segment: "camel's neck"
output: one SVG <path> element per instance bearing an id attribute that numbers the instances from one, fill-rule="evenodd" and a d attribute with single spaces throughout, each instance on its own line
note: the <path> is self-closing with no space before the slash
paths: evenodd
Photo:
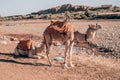
<path id="1" fill-rule="evenodd" d="M 97 31 L 89 31 L 91 30 L 87 31 L 85 34 L 78 32 L 80 31 L 76 31 L 74 34 L 74 40 L 81 43 L 81 42 L 85 42 L 89 40 L 94 39 L 96 32 Z"/>
<path id="2" fill-rule="evenodd" d="M 86 33 L 86 40 L 93 39 L 95 38 L 96 30 L 87 30 Z"/>

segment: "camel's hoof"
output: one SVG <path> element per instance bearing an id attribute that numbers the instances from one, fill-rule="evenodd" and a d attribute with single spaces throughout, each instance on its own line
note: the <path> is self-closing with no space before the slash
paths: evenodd
<path id="1" fill-rule="evenodd" d="M 68 64 L 63 64 L 65 65 L 61 68 L 66 69 L 70 68 L 66 65 Z"/>
<path id="2" fill-rule="evenodd" d="M 75 67 L 75 65 L 71 64 L 70 67 Z"/>
<path id="3" fill-rule="evenodd" d="M 50 62 L 49 67 L 52 67 L 54 65 L 51 63 Z"/>
<path id="4" fill-rule="evenodd" d="M 53 65 L 49 64 L 47 65 L 50 67 Z"/>

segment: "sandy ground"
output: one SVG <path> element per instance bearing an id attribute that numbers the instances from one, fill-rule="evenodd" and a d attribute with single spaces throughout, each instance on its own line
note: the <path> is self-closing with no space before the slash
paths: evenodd
<path id="1" fill-rule="evenodd" d="M 42 59 L 36 60 L 38 59 L 22 58 L 14 58 L 12 55 L 16 46 L 16 42 L 12 42 L 8 40 L 6 45 L 1 39 L 0 46 L 0 80 L 120 80 L 120 60 L 118 59 L 114 59 L 110 57 L 107 58 L 102 56 L 98 56 L 88 55 L 82 52 L 77 52 L 80 54 L 73 54 L 73 62 L 75 65 L 75 67 L 67 69 L 63 69 L 62 70 L 61 65 L 63 61 L 55 61 L 53 58 L 52 60 L 54 64 L 52 67 L 49 67 L 48 64 L 47 59 Z M 120 35 L 119 30 L 120 32 L 120 20 L 88 20 L 82 20 L 78 21 L 71 21 L 72 24 L 76 26 L 76 29 L 83 33 L 85 33 L 86 29 L 88 28 L 88 24 L 93 24 L 98 23 L 103 25 L 103 28 L 97 32 L 97 39 L 96 43 L 102 43 L 104 39 L 105 40 L 107 39 L 108 40 L 107 42 L 111 41 L 111 43 L 114 43 L 119 45 Z M 46 20 L 23 20 L 21 21 L 11 21 L 1 22 L 0 29 L 1 36 L 3 36 L 5 34 L 32 34 L 38 36 L 42 36 L 42 34 L 44 30 L 50 23 L 50 21 Z M 59 56 L 59 55 L 55 53 L 58 51 L 53 50 L 51 55 L 52 57 Z M 112 32 L 116 37 L 113 36 L 113 39 L 109 39 L 109 38 Z M 111 46 L 111 44 L 109 43 L 105 44 L 103 43 L 104 45 Z M 106 33 L 107 31 L 107 35 Z M 37 62 L 37 66 L 36 64 Z"/>

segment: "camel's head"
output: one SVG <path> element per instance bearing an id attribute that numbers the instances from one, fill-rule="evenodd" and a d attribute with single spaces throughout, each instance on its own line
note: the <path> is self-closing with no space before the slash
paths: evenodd
<path id="1" fill-rule="evenodd" d="M 93 25 L 92 23 L 91 25 L 87 25 L 90 27 L 87 29 L 86 35 L 87 33 L 87 39 L 94 39 L 95 37 L 96 31 L 102 28 L 102 25 L 98 24 Z"/>
<path id="2" fill-rule="evenodd" d="M 57 21 L 51 20 L 51 24 L 55 23 Z"/>
<path id="3" fill-rule="evenodd" d="M 89 29 L 94 30 L 98 30 L 102 28 L 102 25 L 96 23 L 96 25 L 91 24 L 87 26 L 89 26 Z"/>

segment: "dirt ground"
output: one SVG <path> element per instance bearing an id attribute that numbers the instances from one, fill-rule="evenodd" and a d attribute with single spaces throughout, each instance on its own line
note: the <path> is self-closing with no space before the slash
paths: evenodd
<path id="1" fill-rule="evenodd" d="M 62 64 L 63 61 L 57 61 L 52 58 L 54 65 L 51 67 L 48 66 L 48 63 L 46 58 L 37 60 L 38 59 L 24 58 L 14 58 L 13 55 L 12 55 L 17 44 L 15 41 L 11 41 L 4 39 L 7 41 L 5 42 L 4 43 L 3 35 L 9 35 L 7 34 L 17 35 L 15 34 L 20 35 L 15 37 L 19 38 L 20 37 L 21 34 L 24 35 L 32 34 L 33 35 L 42 37 L 42 34 L 45 29 L 50 23 L 50 21 L 48 20 L 23 20 L 21 21 L 10 21 L 0 22 L 1 23 L 0 28 L 0 34 L 1 32 L 0 39 L 0 80 L 120 80 L 120 60 L 115 58 L 100 56 L 89 55 L 82 52 L 78 52 L 78 54 L 73 54 L 73 62 L 75 65 L 75 67 L 67 69 L 65 69 L 61 68 Z M 111 42 L 114 46 L 114 43 L 118 45 L 117 49 L 118 47 L 119 49 L 120 39 L 120 20 L 83 20 L 77 21 L 79 20 L 74 20 L 70 22 L 72 23 L 71 24 L 75 25 L 76 29 L 82 33 L 86 33 L 85 32 L 88 27 L 88 24 L 94 24 L 98 23 L 103 25 L 103 28 L 97 32 L 96 37 L 97 35 L 96 44 L 98 41 L 98 44 L 104 42 L 104 40 L 106 41 L 108 37 L 107 45 L 103 43 L 104 45 L 111 46 Z M 58 51 L 54 50 L 53 50 L 51 55 L 52 57 L 59 56 L 59 55 L 55 53 Z M 111 36 L 109 35 L 112 33 L 114 34 L 113 38 L 115 39 L 109 39 Z M 27 37 L 25 36 L 21 36 L 22 37 Z M 38 40 L 41 38 L 37 38 Z"/>

